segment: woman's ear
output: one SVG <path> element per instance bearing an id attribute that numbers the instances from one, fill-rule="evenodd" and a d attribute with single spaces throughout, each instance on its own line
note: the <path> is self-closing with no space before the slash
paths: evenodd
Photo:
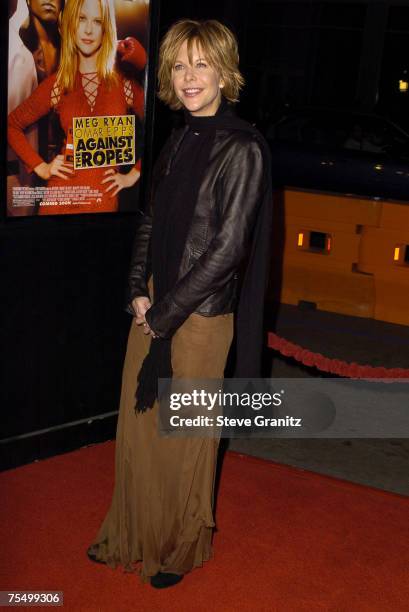
<path id="1" fill-rule="evenodd" d="M 225 84 L 225 82 L 222 76 L 221 75 L 219 82 L 219 88 L 222 89 L 224 88 Z"/>

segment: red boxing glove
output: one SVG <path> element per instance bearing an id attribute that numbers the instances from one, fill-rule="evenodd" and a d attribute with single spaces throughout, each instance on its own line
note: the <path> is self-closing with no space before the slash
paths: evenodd
<path id="1" fill-rule="evenodd" d="M 132 37 L 128 37 L 123 40 L 119 40 L 117 50 L 122 62 L 126 62 L 132 65 L 135 69 L 140 70 L 144 68 L 146 64 L 147 58 L 145 50 L 138 40 Z"/>

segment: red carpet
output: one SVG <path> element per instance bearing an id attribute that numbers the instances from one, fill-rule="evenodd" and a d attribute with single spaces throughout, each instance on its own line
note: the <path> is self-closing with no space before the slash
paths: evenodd
<path id="1" fill-rule="evenodd" d="M 105 443 L 0 474 L 2 498 L 0 535 L 1 549 L 0 590 L 62 590 L 65 598 L 64 610 L 114 612 L 158 610 L 162 612 L 260 611 L 279 612 L 407 612 L 409 608 L 409 533 L 408 516 L 409 502 L 406 498 L 229 452 L 224 461 L 216 518 L 219 530 L 214 539 L 215 558 L 187 576 L 180 585 L 165 591 L 156 591 L 148 585 L 142 585 L 137 576 L 93 564 L 86 559 L 85 550 L 99 527 L 110 500 L 113 483 L 114 443 Z"/>

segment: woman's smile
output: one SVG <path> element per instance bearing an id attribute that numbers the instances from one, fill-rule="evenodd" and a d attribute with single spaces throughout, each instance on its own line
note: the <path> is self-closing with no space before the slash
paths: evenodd
<path id="1" fill-rule="evenodd" d="M 182 90 L 185 96 L 189 97 L 193 97 L 201 93 L 204 90 L 201 88 L 187 88 Z"/>

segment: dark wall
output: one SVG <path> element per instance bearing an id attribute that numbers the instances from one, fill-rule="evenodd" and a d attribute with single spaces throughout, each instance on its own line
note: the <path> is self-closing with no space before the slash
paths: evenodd
<path id="1" fill-rule="evenodd" d="M 14 465 L 74 448 L 99 439 L 113 436 L 115 417 L 105 415 L 117 409 L 122 363 L 130 317 L 123 310 L 126 275 L 135 223 L 134 216 L 116 218 L 112 216 L 102 219 L 59 219 L 57 223 L 50 219 L 26 220 L 9 224 L 1 230 L 2 254 L 2 355 L 1 414 L 1 460 L 4 467 Z"/>

